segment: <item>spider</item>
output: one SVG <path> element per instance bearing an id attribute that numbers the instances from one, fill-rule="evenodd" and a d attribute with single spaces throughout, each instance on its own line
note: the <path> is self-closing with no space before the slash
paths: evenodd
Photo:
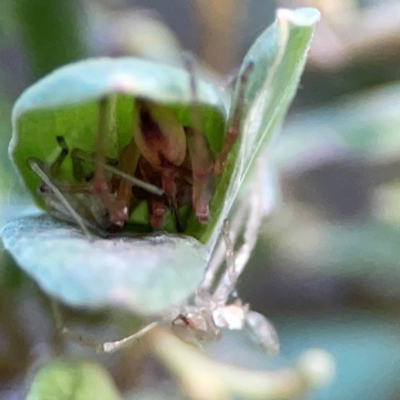
<path id="1" fill-rule="evenodd" d="M 250 196 L 251 201 L 243 206 L 236 215 L 234 240 L 246 218 L 247 220 L 244 234 L 245 242 L 235 254 L 233 242 L 230 236 L 228 220 L 224 222 L 222 233 L 225 249 L 226 267 L 220 278 L 215 280 L 215 272 L 222 260 L 219 260 L 218 251 L 214 254 L 214 258 L 208 267 L 203 279 L 191 301 L 187 302 L 173 309 L 160 320 L 152 322 L 132 335 L 117 341 L 98 343 L 69 329 L 64 326 L 60 312 L 56 303 L 52 303 L 56 322 L 56 326 L 62 335 L 69 339 L 94 349 L 98 353 L 113 353 L 136 342 L 157 326 L 167 327 L 185 342 L 202 348 L 202 343 L 220 339 L 222 335 L 222 329 L 239 330 L 246 328 L 250 330 L 257 342 L 271 355 L 276 355 L 279 351 L 279 343 L 276 331 L 271 323 L 262 315 L 250 309 L 248 304 L 244 304 L 236 294 L 235 287 L 255 244 L 261 219 L 259 203 L 261 195 L 257 188 L 253 187 L 255 195 Z M 254 186 L 260 187 L 258 180 Z M 210 287 L 216 283 L 215 288 Z"/>
<path id="2" fill-rule="evenodd" d="M 186 63 L 190 79 L 189 83 L 192 96 L 192 126 L 182 126 L 169 109 L 141 98 L 132 99 L 132 116 L 133 136 L 131 140 L 121 151 L 118 159 L 108 159 L 104 154 L 104 140 L 107 130 L 114 122 L 111 117 L 113 104 L 113 98 L 104 98 L 99 101 L 97 147 L 95 152 L 91 154 L 77 148 L 70 150 L 64 137 L 56 137 L 61 152 L 49 167 L 36 158 L 28 158 L 29 167 L 42 179 L 39 191 L 52 215 L 58 218 L 78 224 L 86 236 L 91 237 L 90 230 L 103 237 L 121 230 L 143 201 L 147 204 L 147 232 L 165 228 L 168 212 L 172 217 L 175 232 L 184 232 L 191 208 L 197 220 L 202 224 L 207 224 L 210 217 L 209 205 L 212 197 L 215 180 L 222 172 L 228 155 L 238 136 L 243 104 L 239 101 L 234 111 L 232 120 L 227 130 L 220 152 L 214 156 L 204 135 L 199 128 L 200 118 L 198 107 L 196 81 L 191 63 Z M 68 155 L 70 155 L 75 184 L 64 183 L 57 180 L 58 173 Z M 250 63 L 239 78 L 239 98 L 243 98 L 248 78 L 254 65 Z M 133 230 L 143 229 L 136 225 Z"/>
<path id="3" fill-rule="evenodd" d="M 214 180 L 222 173 L 226 159 L 238 136 L 242 114 L 243 100 L 238 102 L 219 154 L 214 157 L 200 128 L 200 117 L 197 107 L 197 89 L 192 68 L 188 66 L 193 108 L 192 117 L 193 127 L 181 126 L 167 109 L 143 99 L 135 99 L 132 110 L 133 138 L 121 151 L 118 160 L 105 157 L 104 148 L 105 127 L 109 125 L 107 118 L 112 100 L 106 98 L 99 101 L 99 119 L 96 153 L 90 154 L 76 148 L 70 151 L 64 137 L 56 137 L 61 150 L 55 161 L 49 166 L 36 159 L 29 159 L 29 165 L 43 181 L 39 191 L 55 217 L 78 223 L 85 235 L 90 236 L 90 229 L 103 236 L 122 228 L 140 201 L 145 201 L 148 210 L 150 230 L 162 229 L 167 211 L 173 215 L 176 231 L 183 232 L 185 220 L 180 209 L 190 205 L 199 223 L 207 224 L 209 217 L 209 204 L 212 196 Z M 240 212 L 233 232 L 236 237 L 241 227 L 245 224 L 245 243 L 235 256 L 227 222 L 224 226 L 222 234 L 225 244 L 226 268 L 219 279 L 215 278 L 222 260 L 218 252 L 208 266 L 203 279 L 191 300 L 180 305 L 162 319 L 151 323 L 133 335 L 119 341 L 98 344 L 71 331 L 64 327 L 59 313 L 54 306 L 58 328 L 68 337 L 95 348 L 99 352 L 112 352 L 136 340 L 158 325 L 167 325 L 185 341 L 198 344 L 204 341 L 219 339 L 222 328 L 235 329 L 250 328 L 270 353 L 276 353 L 279 347 L 275 332 L 271 324 L 261 315 L 251 310 L 235 295 L 235 286 L 254 245 L 261 219 L 259 204 L 245 202 L 250 211 L 246 225 L 246 212 Z M 73 174 L 78 184 L 63 184 L 56 181 L 58 171 L 69 153 L 71 157 Z M 243 99 L 247 81 L 254 65 L 249 64 L 239 78 L 238 97 Z M 258 180 L 247 199 L 258 202 L 261 184 Z"/>

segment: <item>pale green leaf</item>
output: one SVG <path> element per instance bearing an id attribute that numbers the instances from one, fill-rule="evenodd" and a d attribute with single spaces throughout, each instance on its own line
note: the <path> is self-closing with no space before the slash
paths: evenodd
<path id="1" fill-rule="evenodd" d="M 24 270 L 33 277 L 46 292 L 69 304 L 84 306 L 125 305 L 136 312 L 146 314 L 157 313 L 186 298 L 198 284 L 220 233 L 222 222 L 226 217 L 246 174 L 261 149 L 265 147 L 277 129 L 294 95 L 302 71 L 313 30 L 320 14 L 315 9 L 278 10 L 276 22 L 261 35 L 246 55 L 242 69 L 250 62 L 254 64 L 242 100 L 235 94 L 232 108 L 243 103 L 239 139 L 230 153 L 222 176 L 218 178 L 216 187 L 210 206 L 210 221 L 202 226 L 193 215 L 189 219 L 184 236 L 160 233 L 142 237 L 129 238 L 95 239 L 91 242 L 71 226 L 41 218 L 22 219 L 9 223 L 1 233 L 6 247 Z M 13 112 L 13 137 L 10 147 L 10 152 L 29 189 L 39 203 L 43 203 L 37 191 L 40 181 L 27 165 L 27 158 L 35 157 L 47 163 L 53 162 L 60 150 L 55 137 L 63 135 L 71 149 L 78 148 L 90 152 L 96 151 L 98 100 L 110 94 L 117 96 L 117 134 L 105 137 L 105 149 L 119 151 L 132 139 L 132 97 L 141 97 L 163 105 L 173 111 L 182 125 L 190 125 L 193 117 L 193 99 L 188 71 L 131 58 L 90 60 L 63 67 L 31 87 L 18 99 Z M 225 115 L 224 96 L 210 83 L 197 78 L 198 94 L 202 127 L 214 154 L 221 148 Z M 63 172 L 66 180 L 71 180 L 71 159 Z"/>
<path id="2" fill-rule="evenodd" d="M 91 59 L 62 67 L 39 81 L 24 92 L 14 105 L 12 117 L 13 127 L 13 134 L 9 150 L 12 158 L 30 191 L 39 205 L 44 206 L 43 200 L 37 191 L 41 179 L 27 166 L 27 159 L 31 156 L 51 165 L 61 150 L 55 137 L 62 135 L 71 150 L 77 148 L 90 153 L 96 151 L 96 140 L 98 133 L 98 103 L 101 98 L 112 95 L 117 95 L 116 106 L 116 135 L 113 131 L 105 140 L 104 146 L 107 157 L 117 158 L 123 147 L 129 143 L 133 136 L 132 119 L 133 97 L 138 97 L 162 104 L 171 109 L 183 125 L 191 125 L 192 114 L 191 103 L 190 78 L 187 71 L 173 67 L 131 57 L 115 59 Z M 198 80 L 198 101 L 201 108 L 202 126 L 212 149 L 216 152 L 221 146 L 225 113 L 225 106 L 221 95 L 214 86 L 202 80 Z M 67 156 L 65 170 L 61 178 L 73 183 L 70 156 Z"/>
<path id="3" fill-rule="evenodd" d="M 296 92 L 300 77 L 302 73 L 315 26 L 319 19 L 319 13 L 316 9 L 308 8 L 302 8 L 294 10 L 281 9 L 277 11 L 277 17 L 275 21 L 255 42 L 246 55 L 242 63 L 241 74 L 251 62 L 254 66 L 250 74 L 243 100 L 239 95 L 240 78 L 237 83 L 230 113 L 231 118 L 236 105 L 242 103 L 242 118 L 238 141 L 230 153 L 225 168 L 211 204 L 212 215 L 219 216 L 221 224 L 237 194 L 246 175 L 260 151 L 265 148 L 279 129 L 289 106 Z M 188 229 L 187 233 L 192 234 L 196 230 L 203 229 L 202 237 L 209 237 L 214 234 L 209 243 L 211 248 L 218 233 L 211 231 L 212 224 L 199 229 L 195 224 L 192 230 Z"/>
<path id="4" fill-rule="evenodd" d="M 95 238 L 91 242 L 78 229 L 56 221 L 48 216 L 33 216 L 16 219 L 5 225 L 1 233 L 5 248 L 10 251 L 20 266 L 49 294 L 73 306 L 90 307 L 113 306 L 118 305 L 126 307 L 138 314 L 156 314 L 182 301 L 193 292 L 201 279 L 206 259 L 205 248 L 192 238 L 163 233 L 157 233 L 140 237 L 116 237 L 112 239 Z"/>
<path id="5" fill-rule="evenodd" d="M 108 373 L 99 365 L 89 361 L 83 360 L 54 360 L 40 369 L 35 375 L 27 396 L 26 400 L 120 400 L 122 399 Z"/>

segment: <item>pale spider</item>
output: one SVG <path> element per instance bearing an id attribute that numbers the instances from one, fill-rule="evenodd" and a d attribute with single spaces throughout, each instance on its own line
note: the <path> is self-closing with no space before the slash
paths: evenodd
<path id="1" fill-rule="evenodd" d="M 252 332 L 255 339 L 271 356 L 279 353 L 279 343 L 276 331 L 271 323 L 262 315 L 253 311 L 236 296 L 235 288 L 238 280 L 250 256 L 255 244 L 262 217 L 261 208 L 262 195 L 260 190 L 260 181 L 256 180 L 252 186 L 252 194 L 249 201 L 242 204 L 234 217 L 232 235 L 236 238 L 245 220 L 244 243 L 235 254 L 228 223 L 225 219 L 222 233 L 223 239 L 216 251 L 205 272 L 204 277 L 191 301 L 175 308 L 161 319 L 150 323 L 140 330 L 132 335 L 117 341 L 98 343 L 65 327 L 57 304 L 53 301 L 53 311 L 55 315 L 57 327 L 62 335 L 70 339 L 93 349 L 98 353 L 111 353 L 134 343 L 157 326 L 169 327 L 174 333 L 184 341 L 201 347 L 201 343 L 221 339 L 221 329 L 240 330 L 246 327 Z M 226 259 L 226 267 L 218 281 L 215 283 L 216 273 L 224 259 Z"/>
<path id="2" fill-rule="evenodd" d="M 118 160 L 106 159 L 103 150 L 104 130 L 109 124 L 108 116 L 111 99 L 100 100 L 97 148 L 95 154 L 88 154 L 79 149 L 69 149 L 63 137 L 57 137 L 61 152 L 52 165 L 48 167 L 38 159 L 28 159 L 31 168 L 43 181 L 40 191 L 52 214 L 57 217 L 78 224 L 86 236 L 91 237 L 90 230 L 104 237 L 119 229 L 125 224 L 138 200 L 145 200 L 149 211 L 151 229 L 162 228 L 165 211 L 170 209 L 178 232 L 183 231 L 184 220 L 177 210 L 183 205 L 190 203 L 199 222 L 207 223 L 209 216 L 209 204 L 213 191 L 213 179 L 222 172 L 226 158 L 237 138 L 242 115 L 243 100 L 238 102 L 220 152 L 214 160 L 205 137 L 196 126 L 200 126 L 197 110 L 197 95 L 193 69 L 189 64 L 190 85 L 193 101 L 193 127 L 182 127 L 166 109 L 137 98 L 133 118 L 135 122 L 133 139 L 122 151 Z M 225 253 L 219 246 L 205 272 L 204 278 L 190 302 L 176 308 L 162 320 L 153 322 L 133 335 L 119 341 L 98 344 L 64 327 L 58 309 L 54 307 L 58 327 L 65 336 L 95 348 L 99 352 L 112 352 L 133 342 L 159 324 L 170 326 L 177 335 L 187 342 L 196 343 L 206 340 L 219 339 L 222 328 L 235 329 L 250 328 L 259 340 L 270 353 L 277 353 L 279 346 L 275 330 L 263 316 L 251 310 L 235 295 L 235 286 L 254 246 L 261 219 L 260 191 L 263 183 L 256 179 L 251 192 L 234 217 L 232 233 L 236 239 L 241 228 L 245 225 L 244 243 L 235 256 L 227 222 L 225 222 L 222 234 L 226 249 Z M 79 184 L 63 184 L 56 181 L 57 171 L 70 152 L 74 175 Z M 250 63 L 239 78 L 239 99 L 243 99 L 248 77 L 254 67 Z M 216 283 L 216 273 L 223 260 L 226 254 L 226 269 Z M 94 165 L 93 171 L 85 171 L 85 162 Z"/>

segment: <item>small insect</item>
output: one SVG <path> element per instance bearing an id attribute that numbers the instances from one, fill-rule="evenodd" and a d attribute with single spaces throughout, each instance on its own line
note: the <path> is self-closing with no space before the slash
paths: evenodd
<path id="1" fill-rule="evenodd" d="M 121 230 L 124 226 L 133 231 L 142 232 L 163 229 L 178 233 L 185 232 L 189 218 L 193 214 L 198 223 L 207 224 L 210 218 L 210 204 L 215 186 L 215 180 L 223 171 L 224 165 L 230 151 L 238 136 L 242 103 L 238 103 L 224 137 L 218 138 L 219 148 L 216 154 L 212 151 L 208 138 L 203 131 L 201 104 L 198 98 L 198 85 L 191 65 L 188 65 L 187 84 L 191 100 L 185 111 L 187 115 L 184 122 L 180 121 L 174 109 L 139 96 L 129 99 L 128 115 L 124 115 L 128 122 L 124 121 L 130 128 L 130 140 L 114 158 L 107 156 L 106 139 L 121 130 L 117 110 L 117 93 L 101 99 L 98 104 L 98 120 L 95 152 L 88 152 L 79 148 L 70 148 L 65 136 L 55 137 L 60 151 L 49 165 L 35 157 L 28 157 L 28 165 L 40 178 L 39 193 L 53 216 L 78 224 L 87 237 L 91 230 L 102 236 Z M 239 90 L 242 96 L 253 64 L 249 64 L 240 78 Z M 66 164 L 70 164 L 73 183 L 65 180 Z M 220 130 L 210 134 L 221 135 Z"/>

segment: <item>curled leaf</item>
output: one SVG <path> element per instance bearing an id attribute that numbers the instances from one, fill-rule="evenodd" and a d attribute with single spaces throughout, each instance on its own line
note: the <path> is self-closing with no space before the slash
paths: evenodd
<path id="1" fill-rule="evenodd" d="M 45 292 L 73 306 L 88 307 L 97 307 L 118 305 L 126 307 L 139 314 L 157 314 L 182 301 L 194 291 L 201 279 L 207 258 L 204 248 L 195 239 L 163 233 L 137 237 L 118 237 L 111 239 L 94 238 L 91 242 L 77 228 L 66 225 L 47 216 L 25 217 L 14 220 L 6 225 L 1 232 L 5 246 L 14 256 L 18 264 L 23 266 L 25 271 L 36 280 Z"/>

